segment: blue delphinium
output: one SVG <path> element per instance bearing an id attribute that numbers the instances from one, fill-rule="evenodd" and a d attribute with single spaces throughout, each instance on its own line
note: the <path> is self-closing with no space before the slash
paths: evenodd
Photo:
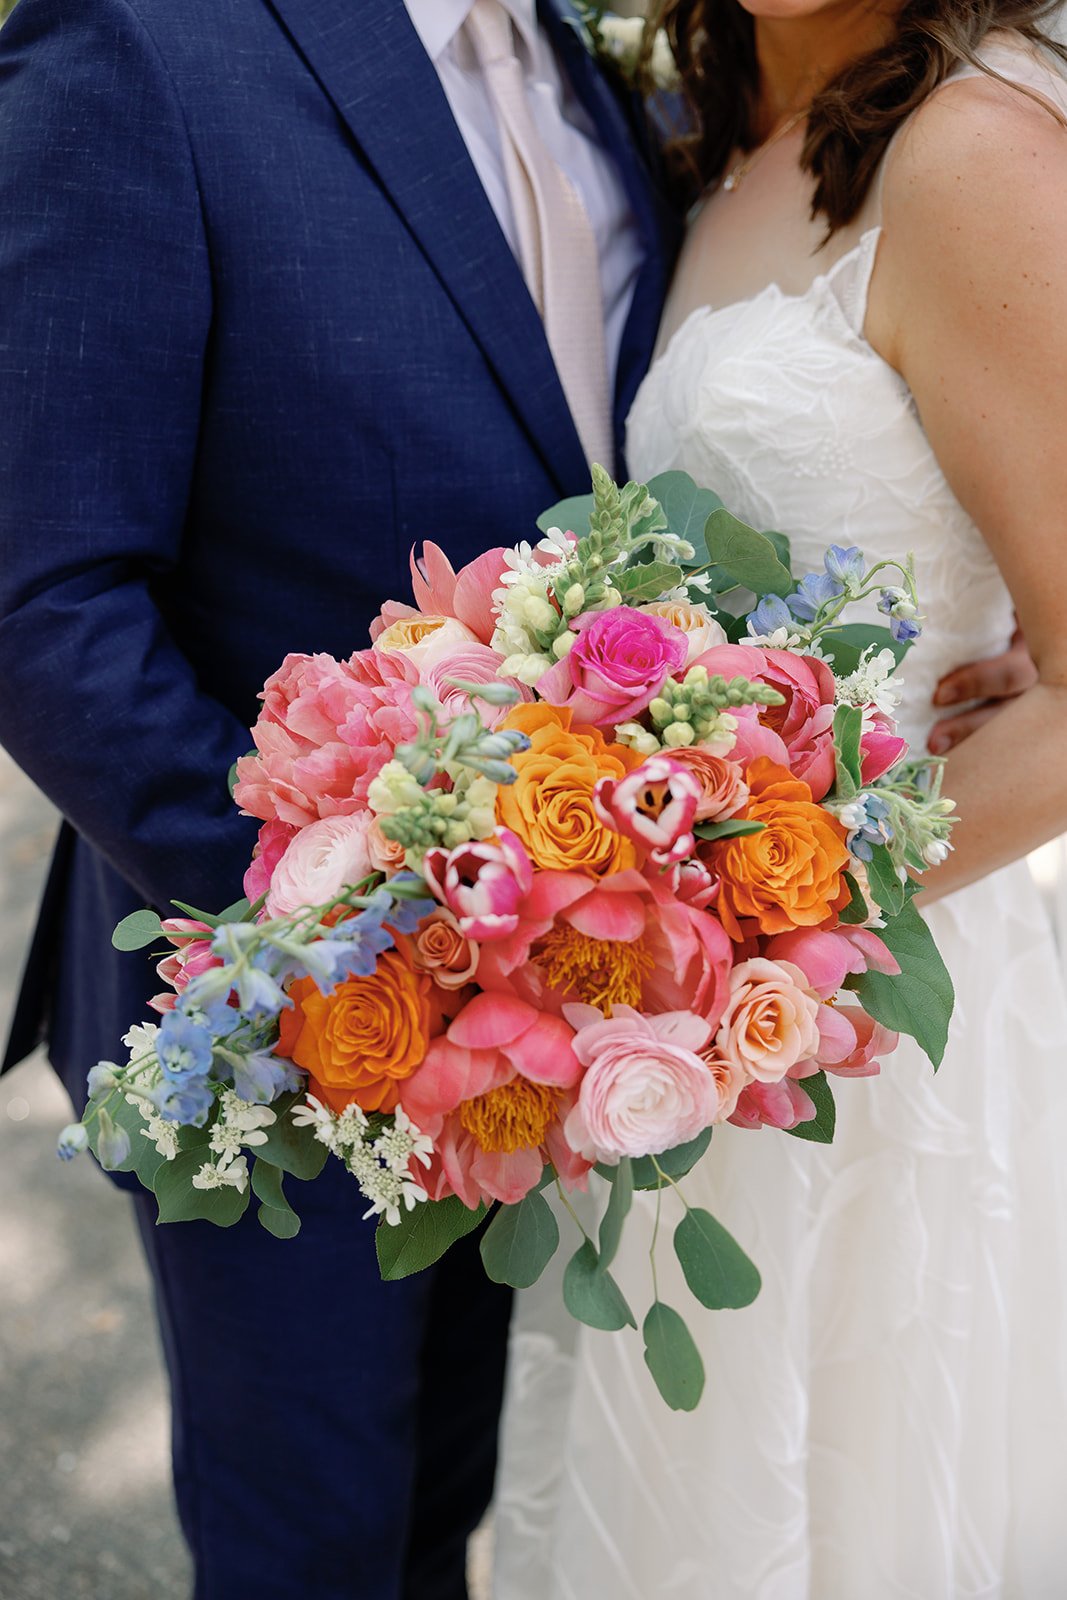
<path id="1" fill-rule="evenodd" d="M 283 1093 L 298 1089 L 304 1080 L 292 1063 L 268 1050 L 259 1050 L 250 1055 L 237 1058 L 232 1063 L 233 1088 L 241 1100 L 259 1104 L 270 1103 Z"/>
<path id="2" fill-rule="evenodd" d="M 818 612 L 827 604 L 844 593 L 843 585 L 825 572 L 807 574 L 800 582 L 796 591 L 788 597 L 787 603 L 792 614 L 797 620 L 809 623 L 814 621 Z"/>
<path id="3" fill-rule="evenodd" d="M 921 629 L 916 606 L 906 591 L 898 587 L 887 587 L 882 589 L 878 604 L 878 610 L 890 618 L 890 632 L 895 641 L 911 643 L 921 635 Z"/>
<path id="4" fill-rule="evenodd" d="M 785 601 L 776 595 L 767 595 L 761 599 L 758 605 L 747 617 L 748 633 L 756 637 L 769 637 L 781 629 L 792 631 L 794 627 L 794 617 Z"/>
<path id="5" fill-rule="evenodd" d="M 824 564 L 827 575 L 841 586 L 839 593 L 858 594 L 862 586 L 866 571 L 866 561 L 862 551 L 857 546 L 843 547 L 835 544 L 830 546 L 824 558 Z"/>
<path id="6" fill-rule="evenodd" d="M 211 1070 L 213 1041 L 210 1029 L 188 1016 L 178 1008 L 164 1014 L 156 1041 L 158 1059 L 164 1076 L 170 1081 L 175 1083 L 207 1076 Z"/>

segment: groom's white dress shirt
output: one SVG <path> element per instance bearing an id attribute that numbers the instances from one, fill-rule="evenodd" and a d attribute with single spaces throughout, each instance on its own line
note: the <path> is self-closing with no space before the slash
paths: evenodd
<path id="1" fill-rule="evenodd" d="M 642 254 L 638 231 L 614 162 L 601 145 L 591 121 L 561 73 L 553 51 L 536 19 L 536 0 L 498 0 L 514 24 L 534 124 L 547 149 L 580 194 L 597 242 L 609 369 L 612 382 Z M 519 255 L 516 226 L 508 190 L 498 128 L 489 94 L 469 41 L 462 32 L 474 0 L 405 0 L 407 10 L 423 45 L 434 64 L 471 159 L 513 253 Z"/>

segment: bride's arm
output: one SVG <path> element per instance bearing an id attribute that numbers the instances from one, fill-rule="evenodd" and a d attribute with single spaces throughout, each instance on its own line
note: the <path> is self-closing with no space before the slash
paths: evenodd
<path id="1" fill-rule="evenodd" d="M 956 494 L 987 539 L 1011 592 L 1038 672 L 1035 684 L 951 753 L 944 781 L 961 814 L 952 857 L 924 878 L 926 902 L 1006 864 L 1067 829 L 1067 130 L 1042 107 L 1003 86 L 970 79 L 942 90 L 921 112 L 892 160 L 884 200 L 885 231 L 872 289 L 868 334 L 909 383 L 936 456 Z"/>

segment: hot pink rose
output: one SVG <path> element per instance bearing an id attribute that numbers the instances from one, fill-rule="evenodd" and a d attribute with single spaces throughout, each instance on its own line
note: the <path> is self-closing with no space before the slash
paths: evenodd
<path id="1" fill-rule="evenodd" d="M 645 1016 L 627 1006 L 617 1006 L 608 1020 L 591 1006 L 565 1006 L 564 1015 L 576 1030 L 572 1048 L 586 1070 L 580 1085 L 578 1101 L 567 1118 L 563 1131 L 571 1148 L 589 1160 L 614 1164 L 623 1158 L 659 1154 L 691 1140 L 714 1122 L 721 1103 L 717 1081 L 697 1052 L 707 1044 L 711 1031 L 706 1021 L 687 1011 Z"/>
<path id="2" fill-rule="evenodd" d="M 606 826 L 630 839 L 648 853 L 653 864 L 658 867 L 669 866 L 693 853 L 696 843 L 692 828 L 703 794 L 701 782 L 684 767 L 666 755 L 657 755 L 648 759 L 621 779 L 600 779 L 594 790 L 594 808 Z"/>
<path id="3" fill-rule="evenodd" d="M 518 907 L 533 886 L 534 876 L 532 864 L 520 840 L 509 830 L 501 828 L 496 841 L 474 842 L 460 846 L 450 852 L 440 848 L 429 850 L 424 857 L 423 874 L 431 893 L 454 914 L 463 933 L 477 941 L 502 939 L 515 932 L 519 924 Z"/>
<path id="4" fill-rule="evenodd" d="M 758 957 L 738 964 L 730 974 L 730 995 L 715 1038 L 717 1050 L 744 1070 L 750 1080 L 776 1084 L 800 1063 L 815 1057 L 821 1041 L 818 1027 L 819 1001 L 809 990 L 804 972 L 790 963 Z"/>
<path id="5" fill-rule="evenodd" d="M 400 1085 L 401 1105 L 418 1127 L 435 1141 L 431 1167 L 422 1180 L 432 1200 L 455 1194 L 471 1209 L 484 1200 L 515 1204 L 540 1180 L 546 1160 L 551 1161 L 562 1181 L 570 1187 L 584 1186 L 590 1163 L 574 1153 L 563 1137 L 562 1120 L 573 1106 L 580 1065 L 572 1047 L 572 1029 L 559 1017 L 545 1016 L 513 995 L 479 994 L 461 1010 L 443 1035 L 432 1040 L 424 1063 Z"/>
<path id="6" fill-rule="evenodd" d="M 744 766 L 760 756 L 767 756 L 810 785 L 814 800 L 821 800 L 831 788 L 836 773 L 832 734 L 836 691 L 833 673 L 824 661 L 786 651 L 746 646 L 724 646 L 707 651 L 698 660 L 712 674 L 721 674 L 728 679 L 741 674 L 753 681 L 768 684 L 784 696 L 784 703 L 778 706 L 740 708 L 737 714 L 738 726 L 732 758 Z"/>
<path id="7" fill-rule="evenodd" d="M 289 657 L 267 683 L 262 694 L 264 708 L 252 733 L 258 753 L 238 760 L 235 799 L 247 814 L 300 827 L 323 817 L 351 814 L 364 809 L 370 782 L 393 753 L 396 743 L 412 739 L 418 730 L 401 661 L 368 648 L 343 663 L 325 655 Z"/>
<path id="8" fill-rule="evenodd" d="M 590 614 L 572 624 L 576 639 L 568 655 L 539 680 L 538 694 L 553 705 L 570 707 L 575 722 L 610 727 L 638 716 L 660 692 L 667 678 L 684 669 L 687 656 L 686 636 L 680 630 L 657 616 L 649 615 L 627 606 Z"/>
<path id="9" fill-rule="evenodd" d="M 359 884 L 374 870 L 367 837 L 373 820 L 368 811 L 352 815 L 326 818 L 309 825 L 296 834 L 275 868 L 266 903 L 266 910 L 271 917 L 287 915 L 303 907 L 324 904 L 334 898 L 345 888 Z"/>

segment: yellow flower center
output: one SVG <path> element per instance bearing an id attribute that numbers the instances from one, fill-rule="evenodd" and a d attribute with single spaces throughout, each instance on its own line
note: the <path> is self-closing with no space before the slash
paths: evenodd
<path id="1" fill-rule="evenodd" d="M 459 1108 L 460 1121 L 484 1151 L 509 1153 L 540 1146 L 558 1110 L 559 1090 L 516 1076 L 511 1082 L 465 1102 Z"/>
<path id="2" fill-rule="evenodd" d="M 532 956 L 550 986 L 558 991 L 575 995 L 580 1001 L 595 1006 L 610 1016 L 614 1005 L 623 1004 L 639 1009 L 644 978 L 653 971 L 655 963 L 643 940 L 628 942 L 595 939 L 562 922 L 553 927 L 533 948 Z"/>

